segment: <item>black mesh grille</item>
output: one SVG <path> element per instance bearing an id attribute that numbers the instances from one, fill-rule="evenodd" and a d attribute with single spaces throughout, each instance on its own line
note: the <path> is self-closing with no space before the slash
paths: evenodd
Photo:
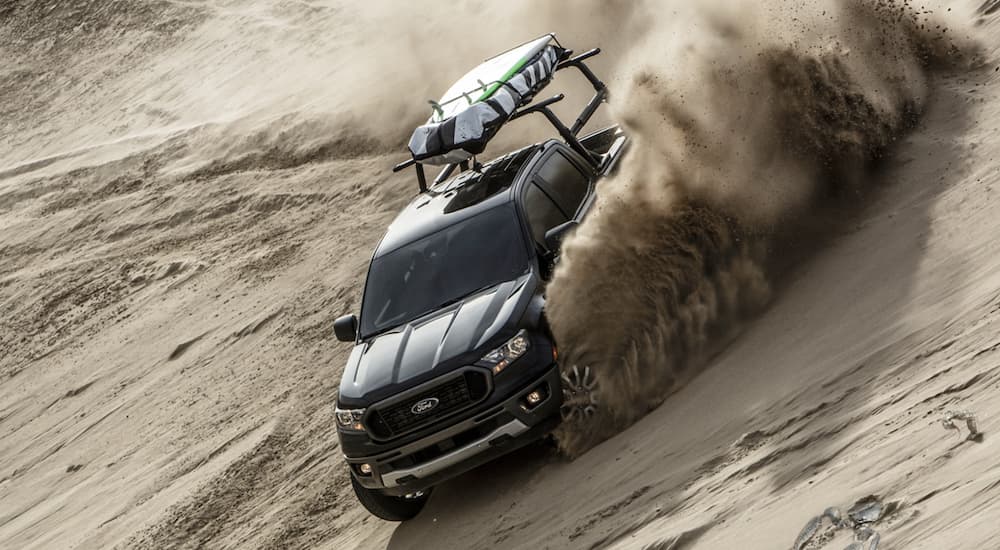
<path id="1" fill-rule="evenodd" d="M 383 406 L 377 406 L 369 421 L 369 427 L 376 436 L 383 438 L 401 435 L 419 429 L 453 413 L 468 407 L 485 399 L 488 388 L 488 382 L 485 374 L 473 371 L 466 371 L 462 375 L 450 379 L 437 386 L 394 404 Z M 420 415 L 412 411 L 417 403 L 432 398 L 437 399 L 436 406 Z"/>

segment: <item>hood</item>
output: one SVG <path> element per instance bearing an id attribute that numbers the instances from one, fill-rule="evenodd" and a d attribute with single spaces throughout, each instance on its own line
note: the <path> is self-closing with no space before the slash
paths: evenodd
<path id="1" fill-rule="evenodd" d="M 514 324 L 521 318 L 534 293 L 533 277 L 529 274 L 472 295 L 459 302 L 356 345 L 350 356 L 341 381 L 340 394 L 341 399 L 374 401 L 416 385 L 456 368 L 470 364 L 490 350 L 487 345 L 507 328 L 513 337 Z"/>

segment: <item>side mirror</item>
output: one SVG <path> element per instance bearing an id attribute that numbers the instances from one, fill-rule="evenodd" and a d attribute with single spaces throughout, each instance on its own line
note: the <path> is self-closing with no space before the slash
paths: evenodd
<path id="1" fill-rule="evenodd" d="M 334 325 L 334 331 L 338 340 L 342 342 L 355 342 L 357 337 L 358 327 L 358 320 L 356 316 L 352 314 L 352 315 L 343 316 L 335 320 Z"/>
<path id="2" fill-rule="evenodd" d="M 579 225 L 579 221 L 571 220 L 555 227 L 547 231 L 545 235 L 545 245 L 550 255 L 555 255 L 560 248 L 563 240 L 568 233 L 573 230 Z"/>

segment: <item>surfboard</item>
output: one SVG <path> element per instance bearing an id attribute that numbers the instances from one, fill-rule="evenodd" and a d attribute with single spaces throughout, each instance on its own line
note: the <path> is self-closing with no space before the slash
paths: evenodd
<path id="1" fill-rule="evenodd" d="M 548 45 L 554 41 L 554 35 L 548 34 L 491 58 L 471 70 L 452 85 L 435 105 L 435 110 L 428 122 L 435 123 L 453 117 L 474 104 L 488 99 L 505 83 L 518 73 L 525 65 Z"/>
<path id="2" fill-rule="evenodd" d="M 417 162 L 435 165 L 452 164 L 462 162 L 483 151 L 489 141 L 514 114 L 518 108 L 530 102 L 534 95 L 548 84 L 566 51 L 558 45 L 553 34 L 548 34 L 507 51 L 481 63 L 452 85 L 439 102 L 432 102 L 433 112 L 427 123 L 415 129 L 409 143 L 409 150 Z"/>

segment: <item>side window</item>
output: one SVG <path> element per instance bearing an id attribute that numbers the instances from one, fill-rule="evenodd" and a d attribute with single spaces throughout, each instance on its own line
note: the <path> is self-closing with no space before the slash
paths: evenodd
<path id="1" fill-rule="evenodd" d="M 549 197 L 536 184 L 532 183 L 528 186 L 525 197 L 524 206 L 529 225 L 535 242 L 544 245 L 545 233 L 549 230 L 569 220 Z"/>
<path id="2" fill-rule="evenodd" d="M 565 156 L 560 152 L 554 152 L 537 173 L 544 189 L 556 202 L 565 215 L 570 218 L 574 217 L 577 211 L 588 194 L 590 186 L 590 179 Z"/>

